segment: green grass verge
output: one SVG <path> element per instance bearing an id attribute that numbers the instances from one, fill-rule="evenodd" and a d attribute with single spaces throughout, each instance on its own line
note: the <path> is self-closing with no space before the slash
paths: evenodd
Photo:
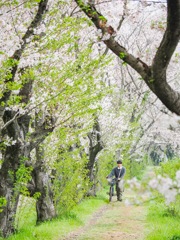
<path id="1" fill-rule="evenodd" d="M 69 212 L 57 218 L 50 221 L 47 221 L 36 226 L 35 225 L 35 212 L 29 209 L 30 214 L 27 214 L 27 208 L 26 211 L 26 215 L 21 216 L 20 228 L 19 232 L 6 239 L 9 240 L 59 240 L 65 235 L 74 230 L 84 225 L 91 217 L 94 212 L 107 203 L 107 196 L 103 193 L 96 197 L 86 198 Z"/>
<path id="2" fill-rule="evenodd" d="M 163 202 L 159 203 L 159 201 L 155 202 L 150 205 L 147 217 L 148 230 L 148 234 L 147 235 L 146 240 L 161 240 L 159 239 L 168 240 L 180 240 L 180 216 L 178 212 L 174 212 L 173 208 L 167 208 Z"/>

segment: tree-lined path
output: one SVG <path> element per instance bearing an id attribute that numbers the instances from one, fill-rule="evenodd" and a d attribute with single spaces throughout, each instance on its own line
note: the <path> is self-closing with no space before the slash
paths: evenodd
<path id="1" fill-rule="evenodd" d="M 124 239 L 131 240 L 136 240 L 134 239 L 140 240 L 144 239 L 145 234 L 146 216 L 147 211 L 144 206 L 134 206 L 136 205 L 127 206 L 122 202 L 117 202 L 114 196 L 113 202 L 99 209 L 91 218 L 89 222 L 87 222 L 85 226 L 71 233 L 65 237 L 58 240 L 73 240 L 71 239 L 78 240 L 105 240 L 103 239 L 109 240 L 113 239 L 114 240 Z M 132 195 L 129 191 L 125 193 L 125 198 L 128 199 L 132 197 Z"/>
<path id="2" fill-rule="evenodd" d="M 108 0 L 10 0 L 1 0 L 0 5 L 0 24 L 1 28 L 0 51 L 0 239 L 36 240 L 83 239 L 144 239 L 146 212 L 143 206 L 126 206 L 125 201 L 116 203 L 116 196 L 109 205 L 107 198 L 94 198 L 107 186 L 106 177 L 118 159 L 122 160 L 127 171 L 125 181 L 131 180 L 136 187 L 141 185 L 134 177 L 141 179 L 146 167 L 167 164 L 158 171 L 163 176 L 156 179 L 147 178 L 147 188 L 160 193 L 165 200 L 161 213 L 162 218 L 170 213 L 170 217 L 179 216 L 180 211 L 169 211 L 167 203 L 179 202 L 178 196 L 180 183 L 180 168 L 178 164 L 180 153 L 179 135 L 180 131 L 180 64 L 180 0 L 154 0 L 148 1 Z M 169 235 L 159 239 L 170 239 L 179 236 L 179 231 L 169 231 Z M 26 213 L 33 201 L 32 219 Z M 132 193 L 127 191 L 123 200 L 132 198 Z M 149 224 L 149 228 L 162 221 L 153 219 L 155 224 Z M 177 221 L 170 218 L 174 225 Z M 167 230 L 170 224 L 162 228 Z M 25 224 L 28 219 L 31 225 Z"/>

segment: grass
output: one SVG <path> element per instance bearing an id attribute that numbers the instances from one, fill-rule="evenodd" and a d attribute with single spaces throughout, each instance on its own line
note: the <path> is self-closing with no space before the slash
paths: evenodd
<path id="1" fill-rule="evenodd" d="M 102 206 L 108 203 L 108 197 L 106 194 L 107 188 L 102 194 L 95 198 L 86 198 L 69 212 L 66 213 L 51 221 L 47 221 L 36 226 L 35 202 L 31 202 L 27 200 L 23 201 L 27 204 L 21 203 L 22 209 L 18 211 L 18 216 L 16 219 L 16 224 L 19 228 L 19 232 L 6 239 L 9 240 L 59 240 L 69 233 L 86 224 L 92 216 L 92 214 L 98 210 Z M 180 240 L 180 229 L 179 225 L 180 219 L 180 209 L 176 207 L 178 206 L 178 201 L 175 208 L 168 209 L 163 202 L 153 201 L 155 202 L 147 203 L 149 210 L 148 208 L 147 220 L 139 219 L 138 212 L 134 214 L 133 212 L 133 206 L 131 211 L 130 209 L 131 216 L 128 216 L 125 207 L 125 213 L 124 220 L 126 223 L 124 226 L 124 230 L 121 224 L 121 230 L 127 233 L 129 228 L 130 230 L 132 223 L 130 220 L 134 219 L 134 215 L 138 220 L 142 220 L 146 222 L 147 229 L 146 240 Z M 117 209 L 114 207 L 118 207 L 116 202 L 111 204 L 113 208 L 105 213 L 106 221 L 100 218 L 92 230 L 89 232 L 87 237 L 85 233 L 82 237 L 85 239 L 89 239 L 89 234 L 96 239 L 96 237 L 101 235 L 104 236 L 105 232 L 111 230 L 115 231 L 116 225 L 114 220 L 112 224 L 112 216 L 117 217 L 118 221 L 122 221 L 119 218 L 119 208 Z M 131 195 L 126 192 L 126 196 L 131 197 Z M 119 222 L 117 222 L 117 226 L 119 230 Z"/>
<path id="2" fill-rule="evenodd" d="M 36 218 L 37 220 L 36 211 L 36 203 L 34 199 L 33 198 L 29 198 L 24 196 L 20 196 L 19 202 L 17 210 L 16 218 L 15 219 L 15 223 L 16 229 L 22 230 L 23 229 L 28 226 L 35 226 L 36 224 Z"/>
<path id="3" fill-rule="evenodd" d="M 148 233 L 146 239 L 147 240 L 157 240 L 161 239 L 166 240 L 180 240 L 180 215 L 176 212 L 172 211 L 172 209 L 168 209 L 167 206 L 166 207 L 164 203 L 161 203 L 155 202 L 150 205 L 148 214 L 147 218 L 148 226 Z"/>
<path id="4" fill-rule="evenodd" d="M 102 206 L 106 204 L 106 199 L 105 194 L 99 196 L 95 198 L 92 197 L 84 199 L 80 204 L 75 207 L 69 212 L 57 218 L 50 221 L 47 221 L 36 226 L 35 225 L 35 210 L 33 205 L 31 210 L 29 204 L 28 209 L 25 209 L 25 214 L 23 218 L 21 216 L 21 220 L 18 224 L 20 231 L 6 239 L 9 240 L 59 240 L 65 235 L 74 230 L 82 226 L 91 218 L 92 214 Z"/>

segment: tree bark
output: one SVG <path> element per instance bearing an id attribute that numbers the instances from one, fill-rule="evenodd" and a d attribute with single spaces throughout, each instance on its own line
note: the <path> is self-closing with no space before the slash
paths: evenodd
<path id="1" fill-rule="evenodd" d="M 0 212 L 0 229 L 2 237 L 6 237 L 14 232 L 15 230 L 14 222 L 16 211 L 19 195 L 19 191 L 15 190 L 16 182 L 17 178 L 16 177 L 17 169 L 18 171 L 22 159 L 24 159 L 24 165 L 28 162 L 32 164 L 30 160 L 30 152 L 42 142 L 43 142 L 49 133 L 53 131 L 55 125 L 48 127 L 47 124 L 45 129 L 44 122 L 46 121 L 46 117 L 43 118 L 42 125 L 37 130 L 30 134 L 29 133 L 29 128 L 30 124 L 31 116 L 26 114 L 21 116 L 19 112 L 11 110 L 5 110 L 3 117 L 4 127 L 2 131 L 2 137 L 7 136 L 15 142 L 8 146 L 4 145 L 3 156 L 3 162 L 0 169 L 0 196 L 6 199 L 6 205 L 2 208 L 2 212 Z M 33 81 L 29 80 L 22 88 L 19 94 L 22 98 L 22 103 L 27 103 L 31 95 Z M 2 142 L 3 144 L 3 137 Z"/>
<path id="2" fill-rule="evenodd" d="M 96 183 L 94 183 L 95 175 L 94 168 L 97 154 L 103 149 L 103 146 L 101 138 L 100 130 L 100 126 L 98 121 L 96 118 L 95 123 L 92 132 L 88 134 L 89 142 L 90 140 L 89 147 L 89 157 L 87 165 L 88 173 L 87 175 L 90 180 L 90 181 L 92 184 L 92 186 L 88 194 L 91 195 L 96 195 L 96 190 L 95 192 L 96 187 Z"/>
<path id="3" fill-rule="evenodd" d="M 16 173 L 20 165 L 20 160 L 23 158 L 29 158 L 30 150 L 29 146 L 25 140 L 25 137 L 28 130 L 28 125 L 30 120 L 30 116 L 25 116 L 15 121 L 8 125 L 7 130 L 9 137 L 16 141 L 15 145 L 7 146 L 3 155 L 3 162 L 0 171 L 0 196 L 6 199 L 6 204 L 3 208 L 0 214 L 0 224 L 1 236 L 6 237 L 15 231 L 14 226 L 14 219 L 16 211 L 19 196 L 19 192 L 14 189 L 16 180 Z M 14 117 L 15 112 L 11 111 L 6 111 L 4 115 L 4 122 L 8 121 Z"/>
<path id="4" fill-rule="evenodd" d="M 2 117 L 4 125 L 1 129 L 2 145 L 4 144 L 2 152 L 3 158 L 3 162 L 0 169 L 0 197 L 6 201 L 0 213 L 0 235 L 6 237 L 15 231 L 14 222 L 17 205 L 19 194 L 18 190 L 15 191 L 16 174 L 18 169 L 20 165 L 20 160 L 23 158 L 29 158 L 31 151 L 36 143 L 29 142 L 26 138 L 29 131 L 30 116 L 26 115 L 21 116 L 18 111 L 9 110 L 5 110 L 7 103 L 11 95 L 11 90 L 6 90 L 9 88 L 4 88 L 6 89 L 2 96 L 0 100 L 0 117 Z M 10 69 L 11 73 L 11 78 L 3 80 L 5 84 L 14 81 L 17 72 L 19 61 L 28 43 L 27 39 L 34 34 L 34 29 L 38 26 L 42 20 L 42 15 L 46 12 L 48 0 L 42 0 L 37 4 L 37 12 L 32 21 L 28 27 L 26 32 L 22 38 L 22 43 L 19 49 L 15 51 L 12 57 L 11 56 L 12 61 L 16 60 L 15 61 Z M 23 95 L 22 102 L 27 103 L 29 99 L 32 87 L 32 81 L 30 81 L 29 84 L 25 84 L 22 88 L 20 92 L 22 97 Z M 10 144 L 9 146 L 5 145 L 3 140 L 4 136 L 7 136 L 13 140 L 15 144 Z M 41 142 L 39 139 L 43 139 L 47 133 L 46 133 L 39 138 L 37 143 Z M 51 131 L 48 129 L 49 133 Z"/>
<path id="5" fill-rule="evenodd" d="M 13 120 L 6 128 L 6 133 L 9 137 L 16 141 L 15 145 L 7 146 L 4 151 L 3 156 L 4 161 L 3 162 L 0 171 L 0 196 L 5 198 L 7 203 L 3 208 L 0 214 L 0 227 L 2 236 L 6 237 L 15 231 L 14 226 L 14 220 L 19 194 L 19 192 L 14 190 L 16 182 L 16 173 L 20 165 L 21 159 L 25 159 L 24 164 L 31 163 L 26 166 L 32 165 L 30 158 L 30 152 L 41 143 L 42 143 L 49 133 L 53 131 L 54 126 L 49 127 L 51 128 L 44 129 L 44 122 L 37 131 L 35 131 L 27 137 L 27 135 L 29 132 L 29 127 L 31 116 L 25 115 Z M 45 171 L 41 171 L 43 163 L 42 161 L 38 161 L 36 166 L 34 170 L 34 176 L 37 190 L 41 192 L 41 196 L 39 202 L 42 202 L 38 204 L 48 205 L 51 201 L 52 203 L 52 198 L 50 188 L 49 180 Z M 4 123 L 8 122 L 18 113 L 13 111 L 5 111 L 4 116 Z M 40 213 L 41 209 L 44 212 L 43 207 L 38 207 L 38 212 L 39 216 L 47 214 L 45 213 Z M 48 206 L 47 208 L 51 208 L 51 213 L 49 213 L 50 217 L 54 215 L 52 206 L 50 207 Z M 43 198 L 49 196 L 49 200 Z M 48 188 L 48 194 L 46 195 L 46 191 Z M 45 217 L 40 217 L 41 220 Z M 49 210 L 45 210 L 48 212 Z"/>
<path id="6" fill-rule="evenodd" d="M 20 116 L 18 111 L 8 110 L 4 111 L 3 122 L 5 123 L 5 127 L 2 131 L 2 135 L 6 135 L 16 143 L 14 145 L 6 146 L 3 152 L 3 162 L 0 171 L 0 196 L 5 198 L 7 203 L 3 208 L 0 214 L 0 222 L 1 236 L 5 237 L 11 234 L 15 231 L 14 224 L 15 215 L 19 197 L 19 192 L 14 190 L 15 185 L 16 181 L 16 173 L 20 165 L 20 160 L 24 158 L 25 160 L 29 159 L 31 150 L 30 145 L 26 140 L 26 136 L 29 131 L 29 125 L 31 117 L 27 115 Z M 27 103 L 29 100 L 33 82 L 30 80 L 23 86 L 19 94 L 22 98 L 22 103 Z"/>
<path id="7" fill-rule="evenodd" d="M 180 39 L 180 0 L 173 0 L 175 1 L 167 0 L 167 27 L 160 45 L 157 51 L 151 66 L 148 66 L 145 62 L 129 53 L 126 49 L 117 42 L 113 36 L 115 32 L 113 28 L 107 25 L 107 19 L 100 13 L 96 9 L 94 4 L 90 3 L 86 4 L 81 0 L 75 0 L 75 1 L 84 13 L 89 17 L 96 27 L 97 29 L 101 29 L 103 34 L 110 34 L 109 39 L 103 41 L 110 50 L 125 62 L 129 65 L 138 73 L 139 73 L 150 89 L 169 110 L 178 115 L 180 115 L 180 93 L 175 90 L 171 87 L 167 81 L 166 77 L 166 73 L 168 65 Z"/>
<path id="8" fill-rule="evenodd" d="M 44 150 L 41 146 L 37 146 L 39 147 L 36 147 L 36 163 L 32 173 L 32 178 L 34 185 L 33 193 L 39 192 L 40 194 L 36 202 L 37 218 L 37 222 L 39 222 L 51 219 L 56 216 L 53 200 L 53 194 L 52 189 L 51 180 L 49 176 L 48 171 L 45 166 L 44 161 Z"/>

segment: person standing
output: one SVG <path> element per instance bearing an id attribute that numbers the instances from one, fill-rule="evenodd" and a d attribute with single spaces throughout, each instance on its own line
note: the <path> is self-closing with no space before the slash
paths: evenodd
<path id="1" fill-rule="evenodd" d="M 122 197 L 124 189 L 123 178 L 126 172 L 126 168 L 122 165 L 122 161 L 120 160 L 118 160 L 117 163 L 117 167 L 113 168 L 111 172 L 107 177 L 107 178 L 111 178 L 115 176 L 116 184 L 117 201 L 122 201 Z"/>

